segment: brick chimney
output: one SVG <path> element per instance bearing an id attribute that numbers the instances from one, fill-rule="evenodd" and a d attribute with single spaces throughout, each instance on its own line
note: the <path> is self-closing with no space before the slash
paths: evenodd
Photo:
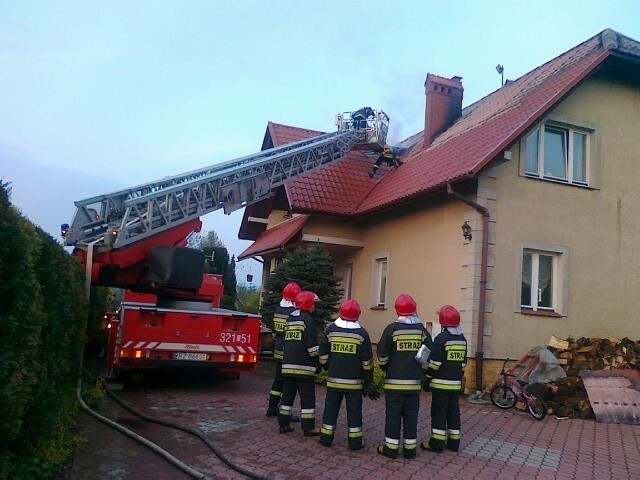
<path id="1" fill-rule="evenodd" d="M 426 104 L 425 113 L 424 148 L 429 147 L 435 137 L 450 127 L 461 115 L 462 110 L 463 88 L 461 81 L 463 77 L 455 76 L 450 79 L 430 74 L 428 74 L 425 83 Z"/>

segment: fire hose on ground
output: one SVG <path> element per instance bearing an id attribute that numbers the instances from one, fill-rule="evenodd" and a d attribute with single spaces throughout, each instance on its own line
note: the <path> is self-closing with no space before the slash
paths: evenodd
<path id="1" fill-rule="evenodd" d="M 134 409 L 123 401 L 111 390 L 103 379 L 100 379 L 108 396 L 111 398 L 123 408 L 134 415 L 146 421 L 176 429 L 195 436 L 205 443 L 208 447 L 222 462 L 235 471 L 255 480 L 268 480 L 269 477 L 259 475 L 242 467 L 232 461 L 225 455 L 200 431 L 159 419 L 148 416 Z M 115 422 L 103 416 L 86 405 L 81 396 L 81 375 L 78 379 L 77 396 L 78 402 L 84 411 L 98 420 L 128 436 L 137 442 L 148 448 L 169 462 L 195 479 L 204 480 L 211 478 L 186 464 L 156 444 Z M 86 368 L 82 367 L 82 369 L 91 379 L 97 379 Z"/>

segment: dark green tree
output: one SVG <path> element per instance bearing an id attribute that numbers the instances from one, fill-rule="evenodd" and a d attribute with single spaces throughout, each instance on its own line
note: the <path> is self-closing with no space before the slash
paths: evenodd
<path id="1" fill-rule="evenodd" d="M 314 246 L 308 250 L 300 248 L 292 251 L 285 257 L 284 261 L 280 262 L 276 270 L 266 281 L 262 304 L 260 310 L 264 322 L 271 327 L 275 310 L 282 298 L 282 292 L 287 283 L 296 282 L 302 289 L 314 292 L 321 299 L 316 302 L 313 316 L 321 329 L 328 323 L 332 321 L 338 309 L 338 303 L 341 298 L 342 294 L 338 277 L 334 276 L 335 262 L 323 246 Z"/>
<path id="2" fill-rule="evenodd" d="M 193 248 L 201 249 L 207 259 L 203 273 L 221 274 L 224 290 L 224 294 L 221 300 L 221 308 L 236 310 L 237 286 L 235 267 L 235 257 L 229 257 L 228 251 L 214 230 L 201 235 L 199 240 L 190 239 L 189 245 Z"/>
<path id="3" fill-rule="evenodd" d="M 238 298 L 237 296 L 238 310 L 250 313 L 258 313 L 260 304 L 260 292 L 256 286 L 241 283 L 237 287 Z"/>

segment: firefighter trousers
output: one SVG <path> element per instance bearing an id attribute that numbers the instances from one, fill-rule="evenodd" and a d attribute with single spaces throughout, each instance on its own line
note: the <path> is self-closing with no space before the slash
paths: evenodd
<path id="1" fill-rule="evenodd" d="M 362 448 L 363 444 L 362 419 L 362 403 L 363 405 L 362 392 L 359 390 L 350 392 L 330 390 L 326 390 L 325 402 L 320 439 L 320 443 L 325 446 L 330 447 L 334 438 L 337 421 L 343 398 L 345 398 L 347 416 L 348 432 L 348 444 L 350 449 L 355 450 Z"/>
<path id="2" fill-rule="evenodd" d="M 282 367 L 282 362 L 278 360 L 275 360 L 275 377 L 271 389 L 269 393 L 269 402 L 267 414 L 269 416 L 277 416 L 279 411 L 278 408 L 283 392 L 283 381 L 281 373 Z"/>
<path id="3" fill-rule="evenodd" d="M 309 431 L 315 429 L 315 388 L 314 377 L 302 376 L 295 377 L 282 377 L 283 383 L 283 392 L 280 404 L 278 423 L 281 428 L 290 426 L 291 420 L 292 408 L 297 392 L 300 397 L 301 414 L 300 418 L 301 422 L 301 426 L 304 431 Z"/>
<path id="4" fill-rule="evenodd" d="M 418 412 L 419 412 L 420 396 L 419 392 L 404 393 L 385 391 L 386 414 L 385 419 L 385 435 L 384 454 L 390 457 L 394 458 L 398 455 L 401 433 L 403 433 L 403 453 L 405 458 L 412 458 L 416 457 Z"/>
<path id="5" fill-rule="evenodd" d="M 459 393 L 443 391 L 432 389 L 431 420 L 431 437 L 429 441 L 430 447 L 435 451 L 442 451 L 445 447 L 452 451 L 458 451 L 461 437 L 461 424 L 459 402 Z"/>

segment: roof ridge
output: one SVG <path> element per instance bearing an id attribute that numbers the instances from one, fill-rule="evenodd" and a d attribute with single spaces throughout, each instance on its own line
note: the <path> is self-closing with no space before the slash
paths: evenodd
<path id="1" fill-rule="evenodd" d="M 276 122 L 270 121 L 268 121 L 268 125 L 272 125 L 275 127 L 279 127 L 292 128 L 299 131 L 303 131 L 313 133 L 317 133 L 320 135 L 322 135 L 330 132 L 328 132 L 312 129 L 291 125 Z"/>
<path id="2" fill-rule="evenodd" d="M 504 86 L 497 89 L 470 105 L 463 109 L 461 117 L 456 120 L 449 128 L 435 137 L 428 149 L 433 149 L 442 147 L 443 145 L 469 130 L 469 128 L 477 128 L 477 126 L 508 111 L 517 106 L 517 100 L 522 92 L 522 83 L 533 77 L 561 59 L 579 51 L 590 43 L 601 39 L 602 34 L 608 30 L 614 32 L 610 29 L 606 29 L 575 46 L 571 48 L 527 72 Z M 504 95 L 508 92 L 514 92 L 514 95 L 504 99 L 504 103 L 503 107 L 498 109 L 481 121 L 457 132 L 453 129 L 462 121 L 479 108 L 495 99 L 499 95 Z M 598 46 L 594 45 L 592 50 L 603 49 L 601 42 L 598 42 Z M 585 51 L 581 58 L 590 53 Z M 564 64 L 559 66 L 567 68 Z"/>

